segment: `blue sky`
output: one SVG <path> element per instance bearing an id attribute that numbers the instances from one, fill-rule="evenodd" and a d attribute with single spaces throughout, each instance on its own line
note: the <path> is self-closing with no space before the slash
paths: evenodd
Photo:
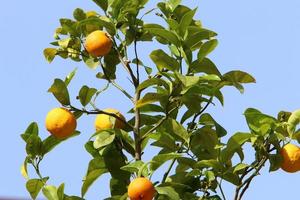
<path id="1" fill-rule="evenodd" d="M 281 110 L 287 110 L 291 111 L 300 108 L 299 78 L 300 70 L 300 22 L 299 1 L 295 0 L 286 1 L 272 0 L 248 0 L 244 1 L 234 0 L 221 1 L 213 0 L 189 0 L 189 6 L 198 7 L 197 18 L 201 19 L 204 26 L 218 32 L 219 45 L 215 52 L 210 56 L 222 72 L 239 69 L 249 72 L 257 78 L 257 84 L 246 86 L 245 94 L 241 95 L 234 89 L 225 89 L 225 107 L 218 105 L 209 109 L 214 116 L 231 134 L 237 131 L 248 131 L 242 114 L 245 109 L 251 107 L 257 108 L 268 114 L 275 115 Z M 46 138 L 47 134 L 44 127 L 44 119 L 49 110 L 59 105 L 51 95 L 46 92 L 55 77 L 62 78 L 78 66 L 78 74 L 71 84 L 71 94 L 75 97 L 81 85 L 86 84 L 92 87 L 100 87 L 104 84 L 94 79 L 95 71 L 90 70 L 82 64 L 64 60 L 56 59 L 50 66 L 43 58 L 42 51 L 52 40 L 53 32 L 58 25 L 58 19 L 62 17 L 71 17 L 73 10 L 78 7 L 88 10 L 97 10 L 96 6 L 90 1 L 79 0 L 67 1 L 54 0 L 50 1 L 26 1 L 10 0 L 1 3 L 0 24 L 1 47 L 0 52 L 1 129 L 0 152 L 1 157 L 0 178 L 0 196 L 9 196 L 28 197 L 25 187 L 25 181 L 19 173 L 20 166 L 25 156 L 24 144 L 19 136 L 31 121 L 37 121 L 40 126 L 41 136 Z M 82 131 L 82 135 L 66 142 L 58 147 L 46 157 L 41 166 L 43 174 L 51 177 L 50 184 L 57 185 L 66 182 L 66 193 L 79 195 L 81 183 L 90 157 L 84 150 L 83 145 L 93 132 L 93 116 L 81 118 L 77 128 Z M 246 195 L 244 200 L 261 199 L 293 199 L 297 194 L 300 174 L 289 174 L 279 171 L 269 174 L 265 169 L 260 177 L 256 178 Z M 114 107 L 125 113 L 128 109 L 128 100 L 122 98 L 120 93 L 112 89 L 98 100 L 98 108 Z M 89 191 L 86 199 L 103 199 L 108 193 L 106 186 L 108 182 L 108 176 L 103 176 Z M 149 48 L 140 47 L 140 56 L 147 56 L 150 52 Z M 225 185 L 229 200 L 232 195 L 233 191 L 231 186 Z M 124 77 L 121 82 L 125 87 L 129 86 Z M 151 1 L 149 8 L 154 6 L 157 1 Z"/>

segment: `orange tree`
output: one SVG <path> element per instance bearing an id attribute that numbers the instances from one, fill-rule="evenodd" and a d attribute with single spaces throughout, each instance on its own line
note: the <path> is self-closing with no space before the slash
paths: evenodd
<path id="1" fill-rule="evenodd" d="M 227 199 L 222 188 L 222 182 L 228 182 L 236 186 L 234 199 L 238 200 L 242 198 L 252 181 L 259 173 L 265 164 L 269 162 L 269 170 L 274 171 L 280 168 L 289 172 L 297 172 L 300 168 L 300 152 L 298 147 L 291 144 L 284 146 L 293 139 L 298 139 L 299 135 L 296 126 L 300 120 L 300 112 L 279 112 L 277 118 L 267 115 L 254 108 L 247 109 L 244 114 L 249 128 L 249 132 L 239 132 L 232 134 L 225 142 L 226 130 L 205 109 L 219 101 L 223 106 L 223 97 L 221 89 L 226 86 L 232 86 L 243 92 L 243 84 L 254 83 L 255 79 L 247 73 L 239 70 L 221 73 L 216 66 L 207 56 L 217 45 L 216 33 L 203 27 L 199 20 L 194 19 L 196 10 L 181 4 L 180 0 L 170 0 L 159 2 L 156 9 L 144 10 L 147 0 L 93 0 L 102 12 L 90 11 L 86 12 L 78 7 L 73 13 L 74 19 L 60 19 L 60 25 L 55 32 L 55 41 L 51 43 L 54 47 L 43 50 L 45 57 L 49 63 L 57 56 L 77 62 L 83 62 L 89 67 L 97 71 L 96 78 L 108 82 L 101 91 L 84 84 L 72 102 L 67 87 L 77 71 L 72 72 L 64 79 L 56 78 L 49 90 L 59 102 L 59 107 L 50 111 L 46 119 L 46 127 L 51 135 L 43 140 L 39 135 L 37 123 L 32 122 L 21 136 L 26 143 L 27 156 L 22 167 L 22 173 L 27 179 L 26 188 L 34 200 L 41 191 L 47 199 L 55 200 L 72 199 L 83 199 L 95 180 L 107 172 L 111 177 L 109 185 L 111 196 L 106 199 L 141 199 L 145 200 L 158 199 L 195 199 L 210 200 Z M 87 165 L 87 171 L 83 179 L 80 197 L 64 194 L 64 184 L 57 186 L 51 185 L 49 178 L 42 175 L 40 171 L 40 164 L 54 147 L 79 134 L 76 130 L 76 122 L 84 115 L 95 115 L 95 133 L 90 134 L 90 140 L 85 143 L 85 148 L 92 158 Z M 121 91 L 132 103 L 128 108 L 131 119 L 127 119 L 116 109 L 99 109 L 96 104 L 96 100 L 107 87 L 114 87 Z M 150 58 L 153 62 L 144 64 L 137 49 L 137 43 L 158 42 L 162 49 L 153 49 Z M 116 72 L 122 66 L 130 78 L 128 83 L 134 90 L 133 95 L 117 83 Z M 148 161 L 143 160 L 143 153 L 150 151 L 152 145 L 161 150 Z M 152 15 L 164 21 L 164 25 L 142 21 L 145 15 Z M 164 164 L 169 165 L 159 180 L 151 180 L 152 175 Z M 244 144 L 252 145 L 253 160 L 244 159 Z M 27 167 L 33 167 L 36 173 L 35 177 L 28 176 Z"/>

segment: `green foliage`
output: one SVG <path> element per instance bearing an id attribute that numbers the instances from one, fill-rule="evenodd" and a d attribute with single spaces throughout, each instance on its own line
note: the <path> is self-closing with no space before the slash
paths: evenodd
<path id="1" fill-rule="evenodd" d="M 249 128 L 249 132 L 228 133 L 207 109 L 210 105 L 216 105 L 216 100 L 224 106 L 224 98 L 222 90 L 225 86 L 235 87 L 243 94 L 244 84 L 255 83 L 255 78 L 246 72 L 235 70 L 223 73 L 208 56 L 214 51 L 218 44 L 216 33 L 203 27 L 199 20 L 194 19 L 197 8 L 192 9 L 182 4 L 180 0 L 170 0 L 158 2 L 156 16 L 165 22 L 161 24 L 149 23 L 143 20 L 144 16 L 152 14 L 153 9 L 144 11 L 148 0 L 92 0 L 101 10 L 101 14 L 94 11 L 87 12 L 79 8 L 74 10 L 72 19 L 63 18 L 59 20 L 60 25 L 55 31 L 52 47 L 44 49 L 44 56 L 50 64 L 56 56 L 78 62 L 82 62 L 95 72 L 96 78 L 106 82 L 101 90 L 84 85 L 79 89 L 77 98 L 83 108 L 77 108 L 70 98 L 68 87 L 75 75 L 79 76 L 76 68 L 63 79 L 56 78 L 48 91 L 53 94 L 60 105 L 73 112 L 77 120 L 84 114 L 91 115 L 103 113 L 95 103 L 99 96 L 110 87 L 114 87 L 124 94 L 132 103 L 128 108 L 130 114 L 135 115 L 126 122 L 124 130 L 114 128 L 90 133 L 90 140 L 85 143 L 85 149 L 92 157 L 87 166 L 87 171 L 83 179 L 80 197 L 66 195 L 64 191 L 65 185 L 56 186 L 48 185 L 48 178 L 41 175 L 39 168 L 40 162 L 58 145 L 63 145 L 64 141 L 51 136 L 44 139 L 40 137 L 37 123 L 32 122 L 21 136 L 26 144 L 26 157 L 22 166 L 22 174 L 27 179 L 26 188 L 34 200 L 42 190 L 45 197 L 52 200 L 83 199 L 94 182 L 105 174 L 109 174 L 111 199 L 126 199 L 128 186 L 133 177 L 147 177 L 151 179 L 153 174 L 163 171 L 163 165 L 168 166 L 160 180 L 155 180 L 156 199 L 216 200 L 225 199 L 221 183 L 225 181 L 236 186 L 236 196 L 240 199 L 254 177 L 258 175 L 261 168 L 269 161 L 269 171 L 277 171 L 283 161 L 279 152 L 284 142 L 294 139 L 300 141 L 300 131 L 295 129 L 300 121 L 300 111 L 291 112 L 281 111 L 276 119 L 253 108 L 247 109 L 244 114 Z M 108 33 L 113 42 L 113 48 L 107 55 L 96 58 L 88 54 L 84 45 L 86 36 L 96 30 L 102 30 Z M 135 89 L 132 95 L 119 84 L 116 74 L 122 65 Z M 150 58 L 152 62 L 144 64 L 145 58 L 140 58 L 137 43 L 144 43 L 144 47 L 151 49 Z M 160 151 L 148 161 L 143 160 L 142 155 L 154 146 Z M 34 168 L 38 178 L 29 178 L 28 165 Z M 245 146 L 252 149 L 251 153 L 255 153 L 253 160 L 246 159 L 250 155 L 244 150 Z M 152 50 L 153 45 L 144 42 L 157 42 L 160 47 Z M 77 130 L 71 137 L 80 135 Z M 223 137 L 230 134 L 228 141 Z M 134 50 L 130 55 L 129 50 Z"/>

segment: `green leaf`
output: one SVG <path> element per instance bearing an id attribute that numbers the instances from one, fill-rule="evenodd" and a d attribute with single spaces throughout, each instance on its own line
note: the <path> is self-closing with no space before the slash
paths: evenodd
<path id="1" fill-rule="evenodd" d="M 190 144 L 191 150 L 199 159 L 204 160 L 208 160 L 215 159 L 217 158 L 219 154 L 219 150 L 216 148 L 219 144 L 219 139 L 215 131 L 216 130 L 211 129 L 210 127 L 204 126 L 193 133 Z"/>
<path id="2" fill-rule="evenodd" d="M 22 165 L 21 166 L 21 173 L 23 177 L 27 180 L 29 179 L 27 167 L 29 161 L 30 163 L 30 157 L 27 156 L 24 161 Z"/>
<path id="3" fill-rule="evenodd" d="M 221 157 L 223 162 L 226 162 L 232 158 L 234 154 L 235 153 L 241 150 L 243 144 L 251 140 L 249 139 L 254 136 L 253 135 L 248 133 L 237 132 L 239 133 L 236 133 L 229 139 L 226 147 L 221 153 Z"/>
<path id="4" fill-rule="evenodd" d="M 97 135 L 95 139 L 93 144 L 95 149 L 98 149 L 102 147 L 106 146 L 110 144 L 114 141 L 115 137 L 115 134 L 108 131 L 102 131 L 104 130 L 100 131 L 96 133 Z"/>
<path id="5" fill-rule="evenodd" d="M 156 190 L 159 195 L 163 195 L 169 197 L 170 200 L 180 200 L 180 196 L 179 195 L 175 190 L 174 188 L 167 186 L 164 187 L 160 186 L 161 187 L 156 187 Z"/>
<path id="6" fill-rule="evenodd" d="M 199 59 L 195 61 L 190 65 L 189 72 L 194 73 L 199 73 L 214 74 L 220 77 L 222 77 L 222 76 L 215 64 L 209 59 L 207 58 L 206 58 L 199 60 Z"/>
<path id="7" fill-rule="evenodd" d="M 158 36 L 175 45 L 175 46 L 179 46 L 180 44 L 180 42 L 178 38 L 175 33 L 172 32 L 168 30 L 160 28 L 145 28 L 145 30 L 149 32 L 155 36 Z"/>
<path id="8" fill-rule="evenodd" d="M 173 136 L 177 136 L 178 137 L 182 140 L 188 144 L 189 144 L 190 139 L 190 135 L 187 131 L 180 123 L 173 119 L 170 118 L 164 122 L 162 126 L 163 126 L 165 130 L 163 131 L 167 132 Z"/>
<path id="9" fill-rule="evenodd" d="M 45 48 L 43 53 L 46 60 L 50 63 L 52 62 L 55 57 L 57 53 L 57 50 L 54 48 Z"/>
<path id="10" fill-rule="evenodd" d="M 270 164 L 269 171 L 270 172 L 278 170 L 281 166 L 283 160 L 281 155 L 279 154 L 270 154 L 269 156 L 269 160 Z"/>
<path id="11" fill-rule="evenodd" d="M 33 158 L 38 155 L 41 155 L 42 147 L 42 142 L 39 136 L 33 135 L 32 135 L 28 138 L 26 146 L 26 150 L 27 154 L 31 156 Z"/>
<path id="12" fill-rule="evenodd" d="M 142 161 L 137 161 L 130 163 L 122 167 L 121 168 L 121 169 L 129 172 L 138 174 L 141 169 L 141 172 L 140 172 L 143 177 L 147 177 L 149 172 L 148 173 L 147 162 L 146 164 Z"/>
<path id="13" fill-rule="evenodd" d="M 148 79 L 143 82 L 138 86 L 137 90 L 140 91 L 145 89 L 151 86 L 156 85 L 160 86 L 164 86 L 166 90 L 169 90 L 169 86 L 167 82 L 165 80 L 157 78 L 151 78 L 149 79 Z"/>
<path id="14" fill-rule="evenodd" d="M 161 106 L 154 104 L 148 104 L 146 105 L 139 109 L 141 110 L 138 110 L 142 113 L 146 113 L 159 112 L 164 112 L 164 110 Z M 130 109 L 132 110 L 128 111 L 128 113 L 134 113 L 134 109 Z"/>
<path id="15" fill-rule="evenodd" d="M 151 171 L 155 171 L 157 169 L 162 165 L 169 160 L 178 158 L 182 156 L 181 154 L 177 153 L 169 153 L 167 154 L 160 154 L 156 156 L 154 156 L 150 162 L 150 167 Z"/>
<path id="16" fill-rule="evenodd" d="M 156 65 L 159 71 L 162 71 L 164 68 L 173 71 L 179 71 L 177 70 L 181 67 L 180 66 L 176 59 L 172 57 L 171 57 L 162 50 L 160 49 L 156 50 L 154 50 L 150 55 L 150 57 L 152 60 Z"/>
<path id="17" fill-rule="evenodd" d="M 73 13 L 73 17 L 78 21 L 82 21 L 82 20 L 86 19 L 86 15 L 84 11 L 82 9 L 78 8 L 76 8 Z"/>
<path id="18" fill-rule="evenodd" d="M 207 197 L 207 200 L 222 200 L 221 197 L 217 196 L 219 195 L 215 195 L 213 196 Z"/>
<path id="19" fill-rule="evenodd" d="M 77 71 L 77 68 L 74 69 L 74 70 L 67 75 L 64 81 L 66 86 L 68 86 L 71 81 L 74 77 Z"/>
<path id="20" fill-rule="evenodd" d="M 163 98 L 168 96 L 164 94 L 152 93 L 147 93 L 142 99 L 138 100 L 136 104 L 136 108 L 140 108 L 148 104 L 156 102 L 161 100 Z"/>
<path id="21" fill-rule="evenodd" d="M 104 16 L 100 16 L 102 17 L 91 17 L 81 21 L 78 24 L 78 28 L 82 28 L 83 26 L 90 25 L 95 25 L 103 27 L 105 27 L 108 33 L 113 36 L 114 35 L 116 34 L 116 30 L 115 26 L 110 20 L 110 19 Z"/>
<path id="22" fill-rule="evenodd" d="M 36 198 L 38 195 L 41 189 L 42 189 L 45 184 L 45 182 L 49 179 L 47 178 L 42 179 L 44 180 L 38 179 L 31 179 L 26 182 L 26 188 L 28 192 L 29 192 L 32 199 L 36 199 Z"/>
<path id="23" fill-rule="evenodd" d="M 179 73 L 180 72 L 175 72 L 175 74 L 176 76 L 185 87 L 188 88 L 196 84 L 200 81 L 200 78 L 197 76 L 185 76 Z"/>
<path id="24" fill-rule="evenodd" d="M 184 37 L 184 36 L 187 31 L 187 27 L 192 23 L 193 19 L 194 16 L 197 10 L 198 9 L 193 9 L 195 10 L 191 10 L 184 14 L 180 22 L 179 27 L 179 32 L 182 37 Z"/>
<path id="25" fill-rule="evenodd" d="M 169 133 L 165 132 L 157 132 L 149 135 L 149 138 L 153 139 L 155 142 L 154 141 L 151 145 L 164 148 L 174 152 L 175 151 L 179 148 L 178 147 L 175 140 Z"/>
<path id="26" fill-rule="evenodd" d="M 99 60 L 97 58 L 91 57 L 85 57 L 84 55 L 83 59 L 84 63 L 91 69 L 96 69 L 100 64 Z"/>
<path id="27" fill-rule="evenodd" d="M 259 135 L 265 135 L 269 133 L 276 122 L 276 119 L 272 117 L 262 113 L 258 110 L 253 108 L 248 108 L 244 113 L 248 125 L 251 131 Z"/>
<path id="28" fill-rule="evenodd" d="M 240 163 L 236 165 L 233 170 L 233 173 L 236 173 L 243 170 L 248 167 L 249 167 L 249 165 L 244 163 Z"/>
<path id="29" fill-rule="evenodd" d="M 27 140 L 31 135 L 35 135 L 38 136 L 39 129 L 38 128 L 38 124 L 36 122 L 32 122 L 27 128 L 23 134 L 21 134 L 22 139 L 26 142 L 27 142 Z"/>
<path id="30" fill-rule="evenodd" d="M 97 91 L 97 89 L 93 88 L 89 88 L 89 87 L 85 85 L 83 86 L 82 87 L 79 92 L 79 99 L 82 105 L 85 106 L 90 102 L 92 98 L 95 94 Z"/>
<path id="31" fill-rule="evenodd" d="M 91 0 L 94 2 L 101 8 L 104 10 L 102 11 L 106 11 L 108 7 L 108 0 Z"/>
<path id="32" fill-rule="evenodd" d="M 199 168 L 211 168 L 217 171 L 222 171 L 223 169 L 223 165 L 217 160 L 212 159 L 208 160 L 202 160 L 198 162 L 197 161 L 196 167 Z"/>
<path id="33" fill-rule="evenodd" d="M 65 184 L 63 183 L 58 187 L 57 192 L 57 193 L 59 200 L 64 200 L 64 196 L 65 196 L 64 192 Z"/>
<path id="34" fill-rule="evenodd" d="M 170 7 L 171 11 L 174 11 L 181 2 L 181 0 L 168 0 L 167 3 L 168 6 Z"/>
<path id="35" fill-rule="evenodd" d="M 216 177 L 215 176 L 214 172 L 210 171 L 205 171 L 205 173 L 204 173 L 206 177 L 206 179 L 210 182 L 214 181 Z"/>
<path id="36" fill-rule="evenodd" d="M 214 50 L 218 44 L 218 40 L 214 39 L 212 40 L 210 40 L 204 43 L 201 47 L 198 53 L 198 59 L 201 60 L 204 58 Z"/>
<path id="37" fill-rule="evenodd" d="M 89 162 L 89 165 L 86 177 L 85 178 L 81 189 L 81 193 L 82 197 L 85 195 L 89 188 L 93 183 L 96 179 L 97 179 L 102 175 L 108 172 L 108 171 L 105 164 L 104 160 L 102 157 L 99 157 L 95 158 Z"/>
<path id="38" fill-rule="evenodd" d="M 63 30 L 63 32 L 68 33 L 72 36 L 74 36 L 78 37 L 80 34 L 79 32 L 78 34 L 76 27 L 77 23 L 74 21 L 70 19 L 65 18 L 61 18 L 63 19 L 60 19 L 60 23 Z"/>
<path id="39" fill-rule="evenodd" d="M 42 189 L 44 195 L 47 199 L 48 200 L 59 200 L 59 198 L 57 194 L 57 189 L 56 187 L 51 185 L 48 185 L 44 187 L 43 190 Z"/>
<path id="40" fill-rule="evenodd" d="M 254 83 L 256 82 L 254 78 L 249 74 L 245 72 L 236 70 L 237 71 L 233 71 L 227 72 L 227 73 L 223 75 L 224 79 L 232 82 L 243 83 Z"/>
<path id="41" fill-rule="evenodd" d="M 221 125 L 217 123 L 209 113 L 204 113 L 206 114 L 202 114 L 199 120 L 199 123 L 205 125 L 211 125 L 215 126 L 217 135 L 219 136 L 217 137 L 222 137 L 226 135 L 227 133 L 227 132 Z"/>
<path id="42" fill-rule="evenodd" d="M 237 71 L 232 71 L 228 72 L 225 74 L 223 76 L 224 82 L 223 80 L 223 85 L 231 85 L 235 86 L 242 94 L 244 91 L 244 89 L 242 85 L 240 84 L 245 83 L 254 83 L 257 81 L 251 75 L 245 72 L 236 70 Z"/>
<path id="43" fill-rule="evenodd" d="M 188 29 L 188 31 L 189 33 L 184 42 L 185 46 L 189 47 L 193 50 L 195 50 L 201 47 L 202 45 L 203 40 L 210 40 L 212 36 L 213 37 L 217 35 L 217 34 L 209 30 L 197 27 L 190 26 Z"/>
<path id="44" fill-rule="evenodd" d="M 300 122 L 300 109 L 295 111 L 294 111 L 289 118 L 287 124 L 288 122 L 288 129 L 287 127 L 289 135 L 292 136 L 295 132 L 296 127 Z"/>
<path id="45" fill-rule="evenodd" d="M 68 90 L 66 85 L 65 82 L 60 79 L 55 79 L 53 84 L 52 85 L 48 90 L 48 92 L 51 92 L 59 102 L 63 105 L 70 105 L 70 99 Z"/>

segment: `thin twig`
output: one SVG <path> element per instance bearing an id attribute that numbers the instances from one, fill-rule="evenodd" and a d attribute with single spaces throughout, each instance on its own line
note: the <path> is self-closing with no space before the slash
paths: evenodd
<path id="1" fill-rule="evenodd" d="M 110 83 L 116 88 L 120 91 L 128 98 L 133 102 L 133 97 L 127 92 L 119 85 L 113 80 L 110 79 L 107 74 L 103 64 L 100 59 L 100 65 L 104 74 L 106 80 Z"/>
<path id="2" fill-rule="evenodd" d="M 261 161 L 256 170 L 249 178 L 245 180 L 241 187 L 245 187 L 242 190 L 242 191 L 238 199 L 239 200 L 241 200 L 246 191 L 249 187 L 249 186 L 251 183 L 254 177 L 256 177 L 259 173 L 259 172 L 264 165 L 267 160 L 267 157 L 264 157 Z"/>
<path id="3" fill-rule="evenodd" d="M 97 115 L 98 114 L 103 114 L 111 116 L 121 121 L 128 126 L 133 129 L 134 127 L 125 120 L 120 117 L 117 115 L 113 113 L 106 112 L 102 110 L 96 109 L 92 111 L 90 111 L 83 109 L 79 109 L 73 106 L 69 106 L 71 107 L 71 110 L 81 112 L 87 114 Z"/>
<path id="4" fill-rule="evenodd" d="M 198 116 L 200 116 L 208 107 L 212 102 L 213 98 L 213 97 L 212 95 L 206 105 L 201 109 L 203 110 L 201 110 L 197 113 L 195 114 L 192 120 L 191 124 L 195 124 L 195 122 Z"/>
<path id="5" fill-rule="evenodd" d="M 222 188 L 222 182 L 223 178 L 221 178 L 220 183 L 218 185 L 221 192 L 221 194 L 223 198 L 223 200 L 226 200 L 226 197 L 224 192 Z"/>

